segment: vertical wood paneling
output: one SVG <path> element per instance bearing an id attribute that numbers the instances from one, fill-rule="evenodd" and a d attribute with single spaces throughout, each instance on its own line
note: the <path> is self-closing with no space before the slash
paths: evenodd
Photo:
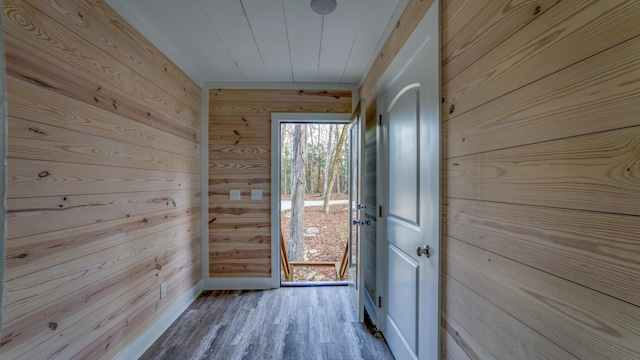
<path id="1" fill-rule="evenodd" d="M 112 358 L 163 314 L 165 310 L 200 280 L 199 175 L 199 116 L 200 88 L 100 0 L 13 0 L 2 3 L 8 82 L 9 141 L 8 154 L 8 233 L 6 262 L 3 331 L 0 341 L 0 358 Z M 159 299 L 159 285 L 167 282 L 167 297 Z"/>
<path id="2" fill-rule="evenodd" d="M 218 278 L 271 277 L 271 217 L 270 199 L 271 177 L 271 112 L 282 112 L 351 113 L 351 95 L 349 91 L 339 90 L 211 89 L 209 96 L 209 276 Z M 253 202 L 250 198 L 250 189 L 263 189 L 263 200 Z M 242 201 L 230 201 L 228 192 L 232 189 L 241 190 Z"/>

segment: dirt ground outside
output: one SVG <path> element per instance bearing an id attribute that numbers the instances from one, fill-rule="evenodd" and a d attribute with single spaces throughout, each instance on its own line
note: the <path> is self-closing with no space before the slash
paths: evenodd
<path id="1" fill-rule="evenodd" d="M 322 215 L 322 206 L 308 206 L 304 208 L 304 224 L 305 234 L 304 243 L 305 261 L 341 261 L 349 235 L 349 213 L 348 204 L 336 204 L 330 206 L 330 212 Z M 334 268 L 312 267 L 295 267 L 294 281 L 333 281 L 335 272 Z M 281 227 L 285 243 L 288 244 L 289 238 L 290 210 L 286 210 L 281 213 Z M 348 199 L 348 195 L 341 194 L 341 196 L 332 196 L 331 200 L 341 200 Z M 305 196 L 305 200 L 321 200 L 321 196 L 311 197 Z M 285 280 L 281 270 L 281 281 Z M 282 200 L 290 200 L 284 196 Z"/>

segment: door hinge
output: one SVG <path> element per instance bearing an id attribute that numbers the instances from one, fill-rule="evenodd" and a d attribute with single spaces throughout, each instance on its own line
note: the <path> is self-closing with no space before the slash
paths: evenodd
<path id="1" fill-rule="evenodd" d="M 381 308 L 382 306 L 382 298 L 380 295 L 378 298 L 378 307 Z"/>
<path id="2" fill-rule="evenodd" d="M 379 114 L 379 126 L 382 126 L 382 114 Z"/>
<path id="3" fill-rule="evenodd" d="M 382 206 L 379 206 L 379 217 L 382 218 Z"/>

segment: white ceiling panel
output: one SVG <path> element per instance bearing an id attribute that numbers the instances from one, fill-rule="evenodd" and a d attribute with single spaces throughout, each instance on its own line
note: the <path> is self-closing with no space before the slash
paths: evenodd
<path id="1" fill-rule="evenodd" d="M 267 72 L 269 81 L 280 81 L 293 82 L 293 80 L 285 20 L 283 3 L 282 0 L 242 0 L 249 21 Z"/>
<path id="2" fill-rule="evenodd" d="M 237 0 L 226 1 L 206 0 L 198 0 L 208 17 L 212 26 L 221 38 L 224 45 L 228 50 L 243 75 L 245 80 L 251 82 L 268 81 L 266 69 L 249 24 L 241 1 Z"/>
<path id="3" fill-rule="evenodd" d="M 293 0 L 284 0 L 284 6 L 285 16 L 294 82 L 319 82 L 318 75 L 318 70 L 322 22 L 322 16 L 316 14 L 311 10 L 307 1 Z"/>
<path id="4" fill-rule="evenodd" d="M 222 81 L 246 81 L 217 33 L 212 27 L 198 0 L 183 0 L 179 1 L 171 0 L 128 0 L 127 3 L 144 22 L 153 22 L 152 31 L 160 35 L 178 55 L 188 59 L 204 59 L 208 65 L 212 69 L 211 74 Z M 197 69 L 198 77 L 204 78 Z M 180 21 L 188 17 L 189 21 Z"/>
<path id="5" fill-rule="evenodd" d="M 358 19 L 352 15 L 358 13 L 358 3 L 351 1 L 343 1 L 338 4 L 338 8 L 334 12 L 323 17 L 323 22 L 322 41 L 320 49 L 319 78 L 324 82 L 341 82 L 345 68 L 356 38 L 357 24 Z"/>
<path id="6" fill-rule="evenodd" d="M 171 59 L 200 84 L 207 81 L 232 82 L 294 82 L 357 83 L 361 81 L 378 47 L 382 43 L 381 37 L 391 29 L 390 18 L 398 15 L 406 4 L 406 0 L 337 0 L 338 6 L 334 12 L 324 16 L 315 13 L 310 9 L 309 0 L 105 0 L 143 34 L 151 34 L 150 39 Z"/>

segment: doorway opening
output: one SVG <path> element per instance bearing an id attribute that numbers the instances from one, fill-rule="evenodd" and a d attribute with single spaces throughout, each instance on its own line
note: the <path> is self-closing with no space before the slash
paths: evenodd
<path id="1" fill-rule="evenodd" d="M 280 126 L 280 170 L 279 179 L 280 208 L 279 215 L 281 256 L 280 279 L 281 283 L 299 283 L 316 284 L 320 282 L 340 283 L 348 279 L 349 245 L 351 227 L 350 222 L 350 200 L 351 189 L 349 124 L 345 122 L 282 122 Z"/>

